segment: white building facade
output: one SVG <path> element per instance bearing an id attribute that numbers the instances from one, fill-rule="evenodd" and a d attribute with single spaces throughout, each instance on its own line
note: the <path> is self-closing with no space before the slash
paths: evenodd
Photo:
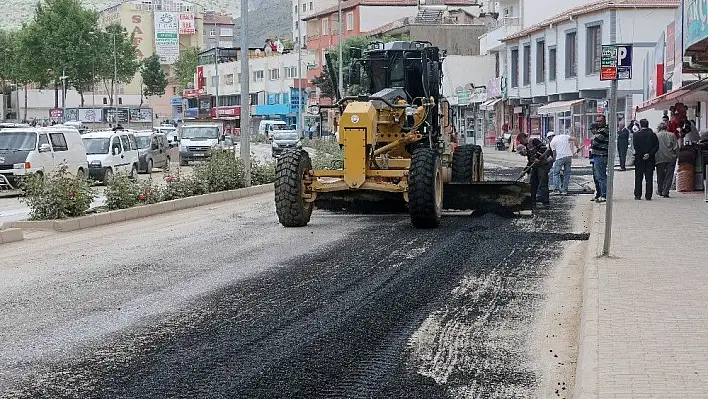
<path id="1" fill-rule="evenodd" d="M 307 44 L 306 34 L 307 30 L 307 22 L 302 20 L 326 9 L 337 5 L 337 0 L 292 0 L 292 7 L 293 11 L 292 15 L 293 39 L 295 43 Z"/>
<path id="2" fill-rule="evenodd" d="M 498 74 L 502 77 L 504 106 L 496 112 L 502 112 L 505 129 L 543 136 L 550 130 L 568 132 L 582 140 L 589 141 L 589 128 L 599 114 L 606 115 L 610 112 L 607 101 L 610 81 L 600 81 L 600 58 L 602 44 L 619 43 L 633 45 L 635 63 L 631 80 L 620 81 L 617 114 L 620 119 L 627 117 L 630 110 L 643 101 L 645 73 L 640 63 L 656 44 L 656 26 L 666 26 L 674 17 L 679 0 L 630 0 L 622 3 L 606 0 L 590 2 L 569 9 L 553 17 L 526 26 L 524 21 L 533 21 L 535 17 L 527 16 L 534 0 L 500 1 L 500 26 L 480 39 L 486 50 L 497 58 Z"/>

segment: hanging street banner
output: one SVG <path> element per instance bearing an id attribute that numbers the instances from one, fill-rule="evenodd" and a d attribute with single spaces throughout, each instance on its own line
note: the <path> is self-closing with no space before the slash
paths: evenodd
<path id="1" fill-rule="evenodd" d="M 195 19 L 194 13 L 179 13 L 179 35 L 190 35 L 195 34 L 196 30 Z"/>
<path id="2" fill-rule="evenodd" d="M 160 58 L 160 63 L 164 65 L 170 65 L 175 63 L 179 56 L 179 28 L 178 13 L 162 12 L 154 12 L 155 40 L 155 52 Z"/>
<path id="3" fill-rule="evenodd" d="M 600 80 L 602 81 L 613 80 L 628 80 L 632 78 L 632 45 L 602 45 L 601 58 L 601 67 Z"/>

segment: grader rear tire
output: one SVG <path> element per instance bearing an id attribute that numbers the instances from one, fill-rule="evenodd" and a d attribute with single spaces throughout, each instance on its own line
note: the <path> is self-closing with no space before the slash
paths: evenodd
<path id="1" fill-rule="evenodd" d="M 413 154 L 409 174 L 409 185 L 408 189 L 409 205 L 409 212 L 413 226 L 419 228 L 434 228 L 439 226 L 442 212 L 443 184 L 441 168 L 441 159 L 436 149 L 426 148 L 417 149 Z"/>
<path id="2" fill-rule="evenodd" d="M 293 150 L 286 150 L 277 158 L 276 165 L 276 179 L 274 183 L 276 212 L 280 223 L 285 227 L 302 227 L 307 225 L 310 219 L 313 208 L 313 204 L 304 200 L 303 196 L 305 188 L 303 180 L 308 171 L 312 169 L 311 161 L 309 155 L 305 150 L 299 149 Z"/>
<path id="3" fill-rule="evenodd" d="M 464 145 L 456 148 L 453 154 L 452 169 L 452 182 L 457 183 L 471 183 L 482 180 L 481 170 L 482 168 L 482 148 L 477 145 Z"/>

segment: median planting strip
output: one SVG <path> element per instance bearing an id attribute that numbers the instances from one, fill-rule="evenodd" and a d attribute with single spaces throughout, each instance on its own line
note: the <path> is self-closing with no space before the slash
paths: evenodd
<path id="1" fill-rule="evenodd" d="M 194 196 L 123 209 L 93 214 L 74 218 L 59 220 L 33 221 L 18 221 L 6 223 L 2 226 L 6 229 L 0 232 L 21 229 L 50 230 L 61 232 L 67 232 L 136 219 L 189 208 L 261 194 L 273 191 L 275 185 L 271 183 L 261 185 Z"/>

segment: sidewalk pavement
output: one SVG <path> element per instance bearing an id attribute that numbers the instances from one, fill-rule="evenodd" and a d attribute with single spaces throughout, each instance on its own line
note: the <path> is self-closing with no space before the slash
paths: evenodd
<path id="1" fill-rule="evenodd" d="M 668 199 L 654 195 L 651 201 L 633 199 L 633 171 L 615 172 L 611 257 L 599 259 L 603 244 L 605 204 L 594 204 L 585 277 L 575 398 L 651 398 L 672 399 L 708 398 L 708 203 L 704 202 L 702 193 L 683 194 L 672 191 Z"/>

